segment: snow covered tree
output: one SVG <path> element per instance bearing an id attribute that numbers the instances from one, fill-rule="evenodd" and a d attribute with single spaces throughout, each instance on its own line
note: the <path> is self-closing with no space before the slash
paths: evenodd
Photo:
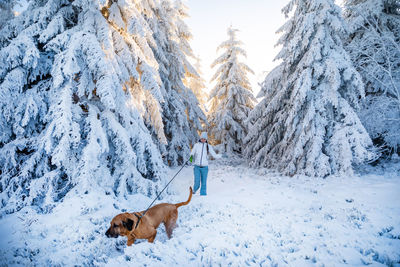
<path id="1" fill-rule="evenodd" d="M 27 11 L 13 19 L 0 30 L 0 149 L 0 196 L 2 212 L 12 212 L 26 205 L 34 204 L 44 209 L 50 208 L 74 187 L 80 193 L 97 190 L 122 196 L 132 192 L 140 192 L 151 195 L 157 190 L 158 182 L 162 177 L 163 164 L 158 149 L 144 123 L 146 119 L 157 129 L 160 140 L 165 139 L 159 103 L 163 101 L 157 70 L 158 65 L 147 42 L 152 34 L 135 1 L 43 0 L 31 1 Z"/>
<path id="2" fill-rule="evenodd" d="M 252 166 L 263 166 L 276 169 L 287 175 L 302 174 L 323 177 L 334 174 L 353 174 L 352 166 L 370 159 L 373 154 L 367 150 L 373 144 L 355 111 L 364 95 L 364 87 L 360 76 L 353 66 L 348 55 L 343 47 L 344 21 L 339 7 L 335 5 L 334 0 L 292 0 L 282 11 L 287 16 L 295 8 L 294 14 L 279 31 L 284 32 L 278 43 L 283 46 L 276 59 L 281 59 L 282 63 L 267 75 L 260 94 L 264 98 L 249 115 L 249 133 L 245 141 L 245 152 Z"/>
<path id="3" fill-rule="evenodd" d="M 230 153 L 241 153 L 243 144 L 242 142 L 247 133 L 246 121 L 250 110 L 254 108 L 255 101 L 249 81 L 247 77 L 247 73 L 255 74 L 247 65 L 239 61 L 239 56 L 246 56 L 246 52 L 241 48 L 242 42 L 236 39 L 236 35 L 237 29 L 229 27 L 227 31 L 229 39 L 220 44 L 217 50 L 224 49 L 224 53 L 220 56 L 212 63 L 211 67 L 219 66 L 215 74 L 212 79 L 212 81 L 216 80 L 216 84 L 210 93 L 211 106 L 209 111 L 208 120 L 210 124 L 209 131 L 210 138 L 213 143 L 217 145 L 221 144 L 223 151 Z"/>
<path id="4" fill-rule="evenodd" d="M 384 12 L 388 14 L 396 15 L 400 15 L 400 1 L 398 0 L 385 0 L 383 1 L 384 7 Z"/>
<path id="5" fill-rule="evenodd" d="M 148 6 L 146 18 L 153 32 L 155 43 L 151 45 L 157 61 L 159 64 L 159 73 L 161 78 L 163 95 L 165 100 L 162 104 L 164 128 L 168 144 L 166 145 L 160 143 L 159 149 L 164 156 L 164 161 L 171 166 L 175 166 L 182 163 L 189 158 L 190 152 L 190 146 L 194 144 L 199 138 L 198 133 L 202 128 L 202 122 L 206 124 L 206 118 L 200 107 L 197 99 L 193 92 L 182 83 L 188 75 L 198 75 L 188 59 L 192 54 L 188 41 L 192 37 L 186 25 L 182 19 L 186 16 L 185 7 L 180 1 L 173 3 L 168 0 L 160 0 L 158 1 L 147 1 L 146 7 Z"/>
<path id="6" fill-rule="evenodd" d="M 15 2 L 14 0 L 2 0 L 0 3 L 0 30 L 6 23 L 6 22 L 14 17 L 14 14 L 12 9 Z"/>
<path id="7" fill-rule="evenodd" d="M 207 111 L 206 104 L 208 100 L 208 95 L 205 90 L 206 86 L 205 84 L 205 80 L 202 78 L 203 74 L 201 70 L 201 61 L 199 57 L 195 57 L 196 62 L 194 66 L 196 68 L 195 69 L 198 74 L 198 76 L 187 76 L 184 82 L 187 87 L 191 89 L 194 93 L 199 102 L 200 106 L 201 107 L 203 111 Z"/>
<path id="8" fill-rule="evenodd" d="M 345 0 L 345 17 L 349 25 L 349 35 L 346 48 L 348 50 L 356 68 L 361 75 L 365 84 L 366 98 L 359 112 L 360 119 L 376 145 L 380 146 L 388 155 L 396 152 L 400 153 L 400 8 L 400 1 L 376 0 Z"/>

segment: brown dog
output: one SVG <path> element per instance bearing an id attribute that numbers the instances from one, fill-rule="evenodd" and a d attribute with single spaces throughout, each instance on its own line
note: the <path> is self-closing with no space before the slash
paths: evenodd
<path id="1" fill-rule="evenodd" d="M 191 201 L 192 195 L 192 189 L 190 186 L 190 194 L 187 201 L 175 204 L 163 203 L 156 205 L 148 210 L 145 216 L 144 215 L 137 226 L 138 219 L 143 215 L 144 211 L 132 213 L 123 213 L 119 214 L 112 219 L 110 228 L 105 232 L 106 236 L 116 238 L 119 236 L 128 236 L 127 245 L 130 246 L 134 243 L 136 239 L 147 239 L 151 244 L 154 240 L 157 233 L 157 229 L 162 221 L 164 224 L 168 238 L 171 238 L 172 232 L 175 227 L 178 216 L 178 212 L 177 208 L 181 206 L 186 205 Z M 135 229 L 136 224 L 137 228 Z"/>

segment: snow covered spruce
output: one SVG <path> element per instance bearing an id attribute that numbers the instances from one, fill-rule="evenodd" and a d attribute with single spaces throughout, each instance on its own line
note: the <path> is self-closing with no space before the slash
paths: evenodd
<path id="1" fill-rule="evenodd" d="M 196 96 L 203 111 L 207 111 L 207 104 L 206 106 L 209 97 L 208 96 L 207 92 L 204 90 L 206 89 L 205 80 L 202 78 L 203 76 L 201 69 L 201 59 L 197 57 L 195 57 L 196 62 L 194 66 L 196 71 L 200 75 L 196 76 L 187 76 L 184 82 L 187 87 L 191 89 Z"/>
<path id="2" fill-rule="evenodd" d="M 151 29 L 154 40 L 151 44 L 155 57 L 158 63 L 158 72 L 162 83 L 161 87 L 163 92 L 164 100 L 161 104 L 165 135 L 168 143 L 157 142 L 162 155 L 164 156 L 164 162 L 171 166 L 176 166 L 182 163 L 189 158 L 190 148 L 199 138 L 198 133 L 202 128 L 202 124 L 206 124 L 206 117 L 200 107 L 197 99 L 192 90 L 185 86 L 184 81 L 186 77 L 198 77 L 198 74 L 187 58 L 193 56 L 192 50 L 188 42 L 192 35 L 183 20 L 187 15 L 186 6 L 180 1 L 163 0 L 155 1 L 146 0 L 139 4 L 150 7 L 144 9 L 151 14 L 145 13 L 145 17 L 148 22 Z"/>
<path id="3" fill-rule="evenodd" d="M 352 174 L 354 165 L 373 158 L 373 153 L 368 150 L 372 145 L 371 139 L 359 119 L 355 110 L 359 108 L 360 101 L 364 96 L 364 86 L 360 76 L 353 66 L 349 56 L 343 48 L 342 37 L 344 33 L 344 24 L 339 7 L 335 5 L 334 0 L 320 1 L 293 0 L 282 10 L 286 16 L 295 8 L 293 15 L 280 30 L 283 34 L 278 43 L 284 46 L 276 58 L 283 62 L 266 76 L 259 96 L 264 98 L 249 115 L 249 133 L 245 140 L 245 154 L 250 160 L 251 166 L 263 166 L 276 169 L 287 175 L 301 174 L 324 177 L 333 174 Z"/>
<path id="4" fill-rule="evenodd" d="M 217 50 L 224 49 L 224 53 L 220 56 L 212 63 L 212 67 L 219 66 L 212 80 L 216 80 L 216 85 L 210 93 L 210 98 L 211 104 L 208 119 L 210 126 L 209 132 L 211 141 L 216 145 L 220 145 L 222 151 L 230 153 L 234 152 L 239 154 L 242 152 L 243 140 L 247 133 L 247 127 L 246 120 L 250 111 L 254 106 L 255 100 L 247 77 L 247 73 L 254 73 L 246 64 L 240 62 L 238 57 L 242 56 L 246 57 L 246 52 L 241 48 L 242 42 L 236 39 L 236 33 L 238 30 L 231 27 L 227 31 L 229 39 L 220 44 Z"/>
<path id="5" fill-rule="evenodd" d="M 175 7 L 171 1 L 86 1 L 48 0 L 44 1 L 30 1 L 26 12 L 16 17 L 0 28 L 0 96 L 0 149 L 1 187 L 0 194 L 2 213 L 15 211 L 28 204 L 46 210 L 62 198 L 73 187 L 83 193 L 96 188 L 104 192 L 123 196 L 129 193 L 140 192 L 152 195 L 157 189 L 159 180 L 163 178 L 164 166 L 159 151 L 165 155 L 165 161 L 175 166 L 190 154 L 190 145 L 198 140 L 197 129 L 201 129 L 200 119 L 206 121 L 194 94 L 182 82 L 186 75 L 197 76 L 196 72 L 187 59 L 191 52 L 187 39 L 191 36 L 181 18 L 185 17 L 184 6 L 178 1 Z"/>
<path id="6" fill-rule="evenodd" d="M 376 145 L 384 152 L 383 155 L 389 155 L 400 152 L 400 48 L 400 1 L 354 0 L 346 0 L 344 3 L 346 20 L 349 26 L 348 37 L 346 43 L 346 49 L 348 50 L 354 65 L 364 81 L 366 97 L 358 113 L 363 124 Z"/>

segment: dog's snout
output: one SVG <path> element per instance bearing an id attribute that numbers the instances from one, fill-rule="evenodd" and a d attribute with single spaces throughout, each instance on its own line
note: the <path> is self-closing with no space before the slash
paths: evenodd
<path id="1" fill-rule="evenodd" d="M 105 234 L 107 237 L 110 237 L 110 229 L 108 229 Z"/>
<path id="2" fill-rule="evenodd" d="M 106 231 L 105 235 L 109 238 L 117 238 L 119 235 L 112 230 L 112 228 L 110 228 Z"/>

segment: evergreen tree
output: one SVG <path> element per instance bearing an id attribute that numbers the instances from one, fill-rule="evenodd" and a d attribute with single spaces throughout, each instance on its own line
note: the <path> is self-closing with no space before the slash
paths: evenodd
<path id="1" fill-rule="evenodd" d="M 2 0 L 0 3 L 0 30 L 6 23 L 6 22 L 13 18 L 14 16 L 13 10 L 12 10 L 15 3 L 15 1 L 13 0 Z"/>
<path id="2" fill-rule="evenodd" d="M 0 30 L 0 86 L 0 197 L 2 211 L 11 212 L 26 205 L 35 204 L 42 208 L 50 208 L 74 187 L 81 192 L 97 190 L 122 196 L 132 192 L 155 193 L 159 179 L 163 177 L 161 172 L 164 166 L 157 148 L 144 124 L 144 117 L 148 117 L 156 129 L 161 129 L 158 137 L 163 138 L 163 130 L 159 103 L 163 101 L 156 70 L 157 63 L 145 37 L 150 35 L 148 25 L 140 13 L 136 1 L 102 1 L 105 6 L 100 6 L 98 1 L 41 0 L 32 1 L 27 11 L 9 22 Z"/>
<path id="3" fill-rule="evenodd" d="M 164 129 L 167 140 L 167 145 L 160 143 L 159 148 L 164 157 L 165 162 L 169 165 L 175 166 L 182 163 L 189 158 L 190 152 L 190 146 L 194 144 L 199 138 L 198 133 L 202 128 L 201 122 L 206 123 L 206 118 L 199 106 L 198 100 L 192 91 L 185 86 L 183 82 L 188 75 L 198 75 L 187 58 L 193 55 L 192 54 L 188 41 L 192 37 L 182 19 L 186 17 L 185 7 L 180 1 L 173 3 L 168 0 L 160 0 L 158 1 L 148 1 L 147 4 L 150 10 L 146 18 L 152 30 L 155 43 L 151 44 L 155 56 L 159 65 L 159 74 L 161 78 L 163 95 L 165 100 L 162 104 Z"/>
<path id="4" fill-rule="evenodd" d="M 376 144 L 385 150 L 390 154 L 396 152 L 400 153 L 400 8 L 400 1 L 378 0 L 345 0 L 345 16 L 349 25 L 349 35 L 346 48 L 348 50 L 356 68 L 361 75 L 365 84 L 366 98 L 359 114 L 361 121 Z"/>
<path id="5" fill-rule="evenodd" d="M 367 149 L 372 143 L 354 110 L 364 95 L 364 88 L 361 78 L 353 66 L 348 55 L 344 50 L 341 39 L 344 33 L 344 22 L 339 9 L 332 0 L 291 0 L 283 10 L 286 16 L 295 8 L 293 16 L 280 30 L 283 34 L 278 43 L 284 46 L 276 58 L 283 62 L 268 75 L 262 85 L 261 95 L 265 98 L 255 107 L 249 118 L 250 127 L 246 142 L 245 152 L 252 166 L 263 166 L 276 169 L 288 175 L 301 174 L 324 177 L 333 174 L 352 174 L 352 165 L 361 163 L 373 156 Z"/>
<path id="6" fill-rule="evenodd" d="M 236 34 L 237 30 L 230 27 L 227 31 L 229 38 L 220 45 L 217 50 L 225 48 L 225 52 L 212 63 L 212 67 L 220 65 L 212 79 L 212 81 L 216 80 L 216 85 L 213 89 L 210 94 L 211 105 L 208 118 L 210 125 L 210 131 L 209 129 L 210 139 L 216 144 L 222 144 L 222 148 L 229 153 L 241 153 L 243 144 L 242 142 L 247 133 L 246 120 L 250 111 L 254 106 L 255 99 L 252 93 L 251 87 L 247 77 L 247 73 L 255 74 L 247 65 L 239 61 L 239 56 L 246 56 L 246 52 L 241 48 L 242 42 L 236 39 Z"/>
<path id="7" fill-rule="evenodd" d="M 208 99 L 208 95 L 205 91 L 206 86 L 205 84 L 205 80 L 202 78 L 203 74 L 201 71 L 201 61 L 199 57 L 196 57 L 196 62 L 194 66 L 196 71 L 199 74 L 195 76 L 187 76 L 184 82 L 187 87 L 191 89 L 194 93 L 203 111 L 207 111 L 206 104 Z"/>

